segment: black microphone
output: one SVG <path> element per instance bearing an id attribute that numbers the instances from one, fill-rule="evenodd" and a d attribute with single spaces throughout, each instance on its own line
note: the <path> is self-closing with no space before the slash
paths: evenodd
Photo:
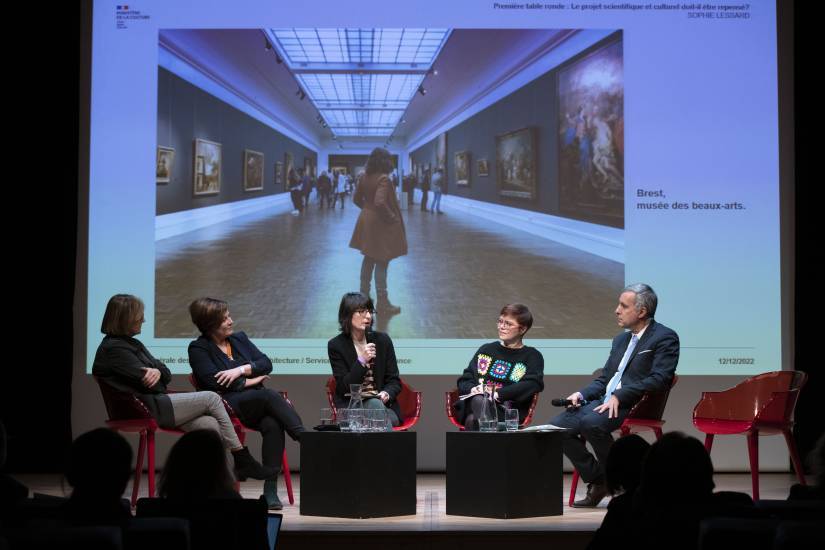
<path id="1" fill-rule="evenodd" d="M 551 399 L 551 405 L 558 407 L 569 407 L 574 405 L 571 399 Z M 583 406 L 589 403 L 581 398 L 578 402 L 578 406 Z"/>
<path id="2" fill-rule="evenodd" d="M 367 344 L 374 343 L 375 341 L 375 333 L 373 330 L 371 324 L 367 329 L 365 333 L 365 339 L 367 343 Z M 369 360 L 368 364 L 373 364 L 375 359 L 374 357 Z"/>

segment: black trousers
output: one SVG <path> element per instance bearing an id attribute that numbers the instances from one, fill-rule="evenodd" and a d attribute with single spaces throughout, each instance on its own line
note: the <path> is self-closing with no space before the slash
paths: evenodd
<path id="1" fill-rule="evenodd" d="M 270 388 L 249 388 L 242 391 L 224 394 L 224 398 L 230 403 L 245 425 L 260 432 L 262 436 L 262 463 L 266 466 L 280 468 L 282 464 L 282 456 L 285 444 L 285 432 L 289 434 L 292 439 L 297 440 L 304 429 L 299 415 L 279 393 Z"/>
<path id="2" fill-rule="evenodd" d="M 589 403 L 577 409 L 567 409 L 548 422 L 560 427 L 571 428 L 564 432 L 563 451 L 578 471 L 582 479 L 588 483 L 604 483 L 604 464 L 613 441 L 612 432 L 619 428 L 630 409 L 619 409 L 618 417 L 610 419 L 607 411 L 601 414 L 592 411 L 603 403 L 599 401 Z M 585 442 L 580 439 L 581 434 L 593 449 L 595 456 L 587 450 Z"/>

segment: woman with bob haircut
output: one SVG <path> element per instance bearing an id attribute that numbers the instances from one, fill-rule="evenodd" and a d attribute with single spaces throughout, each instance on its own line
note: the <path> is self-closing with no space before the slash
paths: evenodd
<path id="1" fill-rule="evenodd" d="M 400 313 L 401 309 L 390 302 L 388 297 L 387 282 L 388 263 L 393 259 L 407 254 L 407 242 L 404 224 L 393 186 L 388 176 L 393 170 L 392 156 L 387 150 L 379 147 L 374 149 L 368 158 L 365 168 L 365 174 L 360 180 L 353 197 L 354 202 L 361 210 L 353 232 L 349 247 L 362 251 L 363 257 L 360 274 L 360 292 L 369 297 L 371 281 L 374 273 L 378 312 L 392 315 Z"/>
<path id="2" fill-rule="evenodd" d="M 498 417 L 503 419 L 503 409 L 508 408 L 517 408 L 519 412 L 519 422 L 523 421 L 529 410 L 533 395 L 544 390 L 543 377 L 544 362 L 542 354 L 534 348 L 524 345 L 523 338 L 532 325 L 533 317 L 526 305 L 515 303 L 506 305 L 501 309 L 497 323 L 499 340 L 482 345 L 473 356 L 457 383 L 459 394 L 472 396 L 456 403 L 456 418 L 463 422 L 466 430 L 479 430 L 478 419 L 483 403 L 482 388 L 490 383 L 494 388 L 494 396 Z"/>
<path id="3" fill-rule="evenodd" d="M 401 390 L 401 385 L 396 357 L 392 341 L 387 334 L 372 331 L 373 311 L 373 303 L 369 296 L 359 292 L 351 292 L 344 295 L 340 303 L 338 318 L 341 333 L 328 341 L 328 354 L 336 386 L 334 401 L 336 407 L 347 407 L 349 400 L 347 396 L 350 384 L 361 384 L 364 409 L 386 409 L 393 426 L 399 425 L 401 416 L 400 409 L 396 399 Z"/>
<path id="4" fill-rule="evenodd" d="M 219 433 L 224 446 L 232 452 L 236 477 L 243 482 L 246 478 L 269 479 L 278 473 L 274 470 L 260 465 L 240 442 L 220 397 L 212 391 L 167 393 L 167 385 L 171 380 L 171 374 L 166 365 L 154 358 L 140 341 L 134 338 L 141 330 L 144 319 L 144 304 L 138 297 L 126 294 L 118 294 L 109 299 L 100 329 L 105 335 L 97 350 L 93 365 L 92 372 L 99 380 L 117 390 L 133 394 L 142 401 L 161 427 L 169 429 L 176 428 L 187 432 L 199 429 L 210 429 Z"/>
<path id="5" fill-rule="evenodd" d="M 235 332 L 227 301 L 204 297 L 194 300 L 189 307 L 191 319 L 201 332 L 201 336 L 189 344 L 188 352 L 190 365 L 199 389 L 205 389 L 220 393 L 231 406 L 244 424 L 260 432 L 262 436 L 262 463 L 277 472 L 281 470 L 286 431 L 292 439 L 297 441 L 304 430 L 301 419 L 294 409 L 278 392 L 265 387 L 263 383 L 272 371 L 272 362 L 250 340 L 244 332 Z M 283 509 L 277 493 L 277 478 L 265 480 L 264 495 L 270 509 Z"/>

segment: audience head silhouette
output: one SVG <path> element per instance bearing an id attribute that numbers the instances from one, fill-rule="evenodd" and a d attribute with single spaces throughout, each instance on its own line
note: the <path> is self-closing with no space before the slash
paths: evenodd
<path id="1" fill-rule="evenodd" d="M 72 498 L 111 500 L 120 500 L 131 475 L 132 448 L 122 435 L 106 428 L 98 428 L 78 436 L 72 444 L 65 476 L 67 481 L 73 488 Z"/>
<path id="2" fill-rule="evenodd" d="M 640 482 L 643 461 L 651 446 L 648 442 L 639 435 L 632 434 L 616 440 L 611 447 L 605 465 L 605 474 L 607 487 L 611 494 L 616 494 L 620 492 L 631 493 L 636 490 Z"/>
<path id="3" fill-rule="evenodd" d="M 194 430 L 183 435 L 174 445 L 170 451 L 160 480 L 159 491 L 162 497 L 178 499 L 195 499 L 238 496 L 233 487 L 233 479 L 227 467 L 227 457 L 220 437 L 214 430 Z"/>

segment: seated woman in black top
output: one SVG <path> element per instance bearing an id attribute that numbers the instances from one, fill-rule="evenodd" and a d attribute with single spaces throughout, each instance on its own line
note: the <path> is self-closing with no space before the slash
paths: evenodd
<path id="1" fill-rule="evenodd" d="M 505 406 L 518 409 L 520 422 L 526 417 L 534 394 L 543 391 L 543 356 L 536 349 L 523 344 L 523 337 L 532 325 L 533 319 L 529 310 L 524 304 L 509 304 L 502 308 L 497 324 L 499 341 L 482 345 L 473 356 L 457 383 L 459 394 L 472 396 L 456 403 L 456 418 L 463 422 L 467 430 L 478 430 L 478 421 L 483 403 L 483 385 L 492 384 L 495 389 L 494 395 L 498 418 L 503 419 L 503 410 Z"/>
<path id="2" fill-rule="evenodd" d="M 263 441 L 262 450 L 262 463 L 278 472 L 282 465 L 282 456 L 285 444 L 284 431 L 294 440 L 298 440 L 304 428 L 298 414 L 279 393 L 263 386 L 263 382 L 272 371 L 272 364 L 269 358 L 256 347 L 243 332 L 234 333 L 227 302 L 210 298 L 201 298 L 190 303 L 190 314 L 193 322 L 202 333 L 200 337 L 190 343 L 188 350 L 190 364 L 199 388 L 212 390 L 222 394 L 238 415 L 244 424 L 261 432 Z M 277 494 L 277 479 L 267 479 L 264 485 L 264 494 L 270 509 L 281 509 L 282 505 Z"/>
<path id="3" fill-rule="evenodd" d="M 140 341 L 134 338 L 141 330 L 144 319 L 144 303 L 133 295 L 119 294 L 109 299 L 100 330 L 106 335 L 97 350 L 91 373 L 113 389 L 134 394 L 142 401 L 161 427 L 192 431 L 196 429 L 211 429 L 218 432 L 226 448 L 231 449 L 234 459 L 236 476 L 242 480 L 247 478 L 264 479 L 277 475 L 277 470 L 262 466 L 253 459 L 247 448 L 242 446 L 220 397 L 212 391 L 167 393 L 167 385 L 171 380 L 171 374 L 166 365 L 154 358 Z"/>
<path id="4" fill-rule="evenodd" d="M 328 354 L 336 386 L 334 400 L 336 407 L 347 408 L 349 401 L 348 395 L 350 384 L 362 384 L 363 408 L 386 410 L 393 426 L 399 426 L 401 413 L 396 398 L 402 389 L 393 344 L 388 334 L 371 331 L 374 308 L 372 300 L 366 295 L 359 292 L 352 292 L 344 295 L 340 304 L 338 317 L 341 333 L 328 341 Z"/>

